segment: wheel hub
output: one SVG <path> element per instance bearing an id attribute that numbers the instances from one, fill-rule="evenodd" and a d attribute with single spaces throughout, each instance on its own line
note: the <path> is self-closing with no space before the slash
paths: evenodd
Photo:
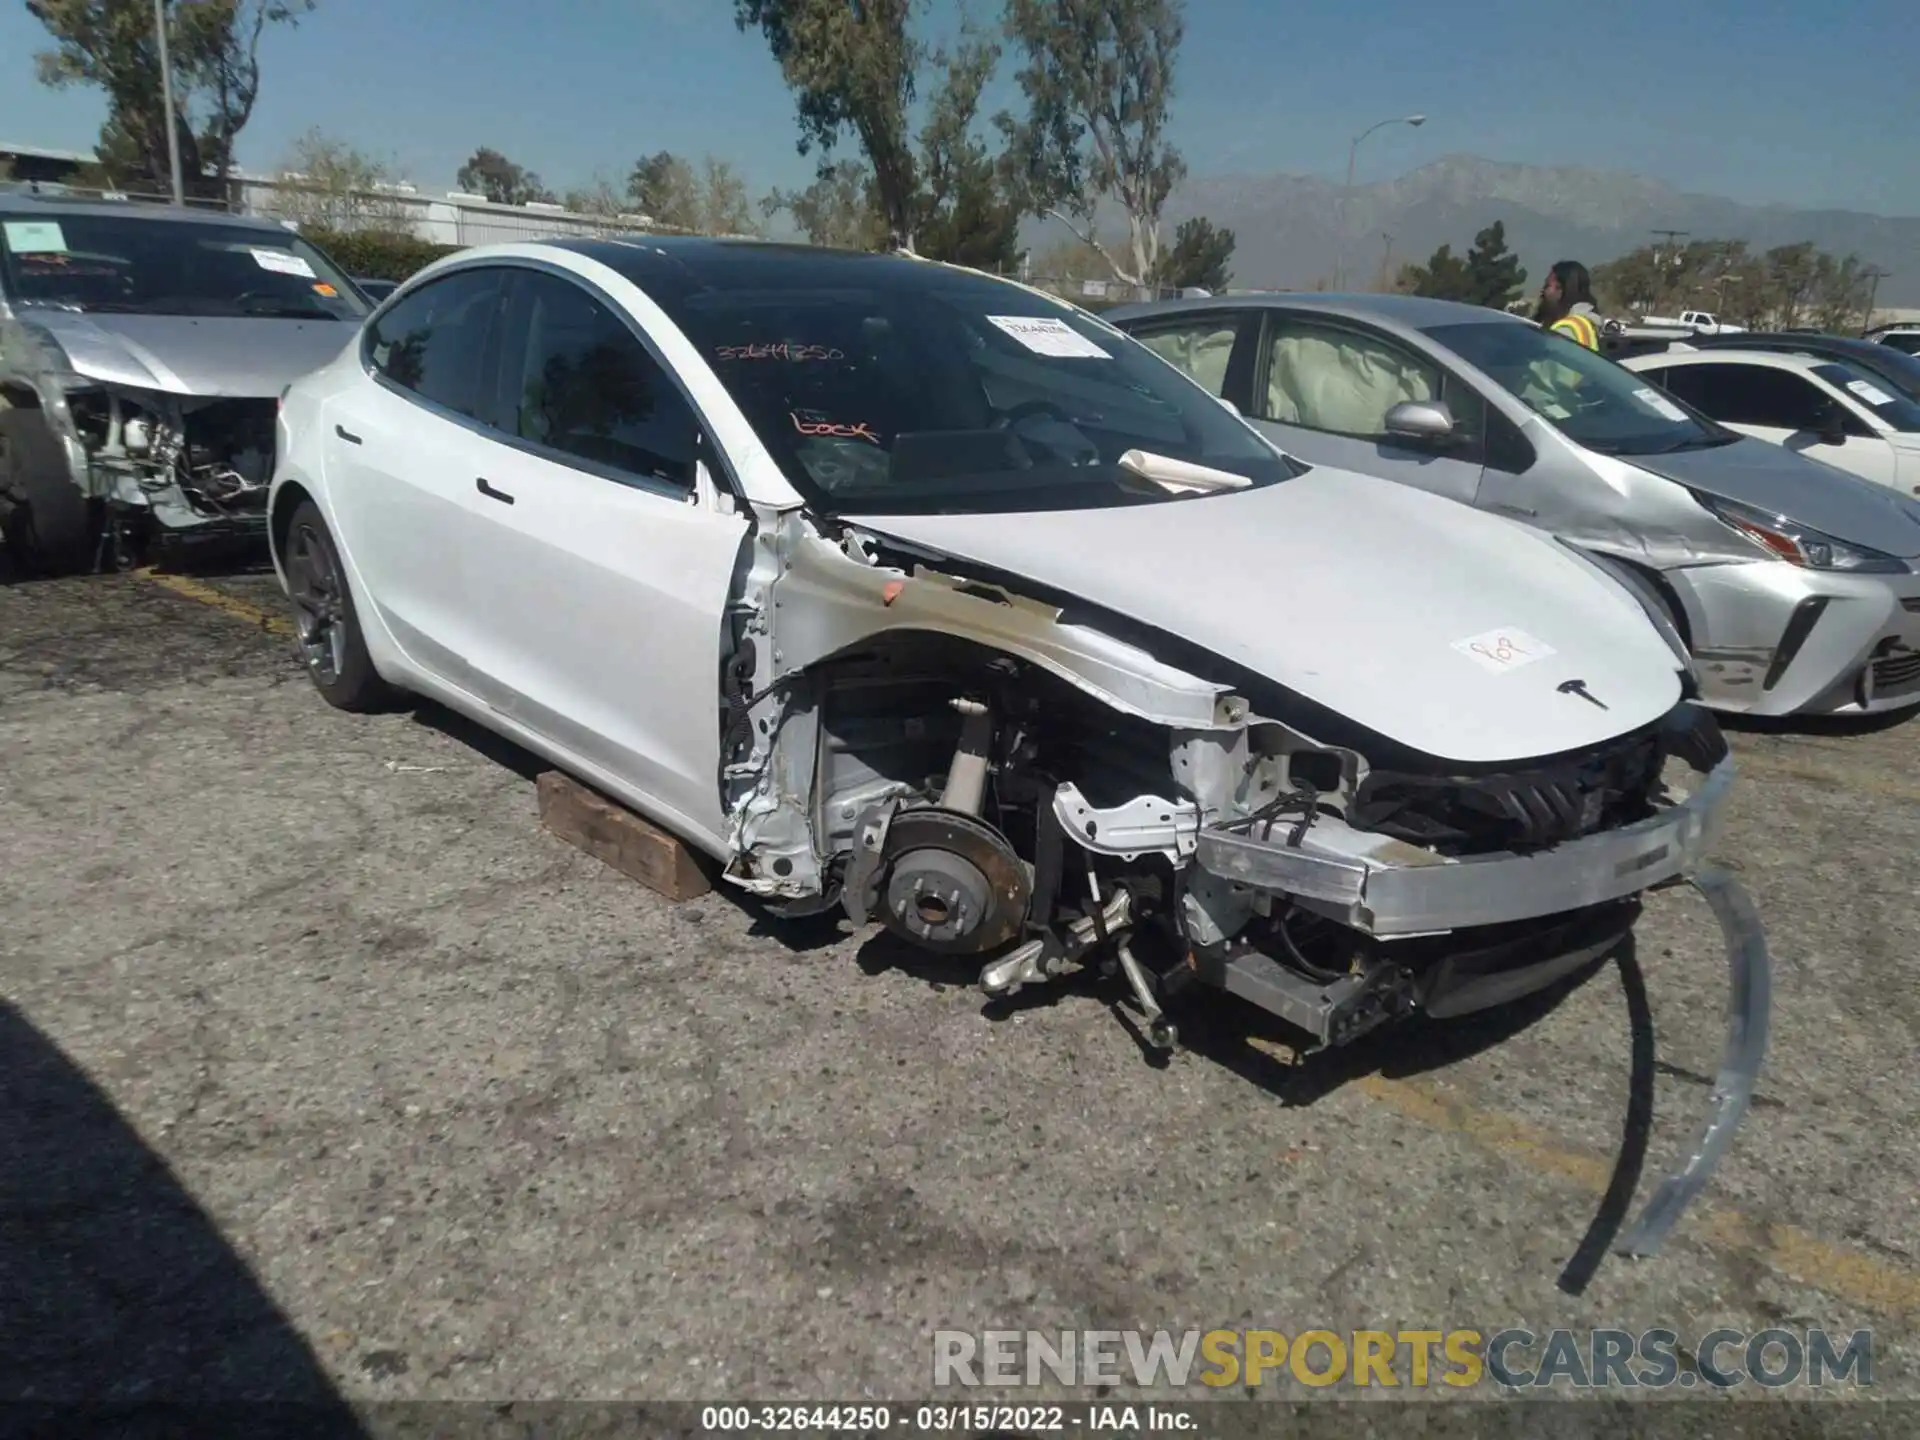
<path id="1" fill-rule="evenodd" d="M 1021 934 L 1031 896 L 1031 881 L 1024 863 L 1000 831 L 969 814 L 930 806 L 900 811 L 893 817 L 887 834 L 884 879 L 880 886 L 880 917 L 890 930 L 916 946 L 950 954 L 981 954 L 1004 945 Z"/>

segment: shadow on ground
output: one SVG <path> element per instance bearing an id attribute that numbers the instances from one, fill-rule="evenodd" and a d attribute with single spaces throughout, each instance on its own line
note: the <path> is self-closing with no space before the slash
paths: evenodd
<path id="1" fill-rule="evenodd" d="M 363 1433 L 309 1346 L 181 1183 L 78 1066 L 13 1007 L 0 1001 L 0 1231 L 0 1307 L 9 1341 L 0 1351 L 0 1394 L 11 1422 L 42 1406 L 48 1434 L 238 1433 L 207 1405 L 260 1407 L 232 1409 L 225 1418 L 261 1434 L 348 1437 Z"/>

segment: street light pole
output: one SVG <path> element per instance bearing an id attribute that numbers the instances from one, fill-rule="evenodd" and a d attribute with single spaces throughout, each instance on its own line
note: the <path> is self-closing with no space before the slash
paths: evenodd
<path id="1" fill-rule="evenodd" d="M 164 112 L 173 202 L 176 206 L 184 206 L 184 189 L 175 112 L 166 20 L 165 0 L 154 0 L 155 27 L 162 84 Z"/>
<path id="2" fill-rule="evenodd" d="M 1385 126 L 1404 123 L 1414 128 L 1422 125 L 1427 117 L 1423 113 L 1402 117 L 1393 117 L 1377 122 L 1353 138 L 1350 145 L 1345 187 L 1342 192 L 1340 209 L 1339 242 L 1336 264 L 1336 290 L 1343 290 L 1345 281 L 1345 250 L 1348 228 L 1347 208 L 1354 182 L 1355 166 L 1358 146 L 1365 138 Z"/>

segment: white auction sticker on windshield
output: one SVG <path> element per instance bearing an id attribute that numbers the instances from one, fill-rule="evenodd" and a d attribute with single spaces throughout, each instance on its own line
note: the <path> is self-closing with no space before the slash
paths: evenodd
<path id="1" fill-rule="evenodd" d="M 1847 389 L 1869 404 L 1878 407 L 1893 404 L 1896 398 L 1867 381 L 1857 379 L 1847 382 Z"/>
<path id="2" fill-rule="evenodd" d="M 1517 628 L 1502 628 L 1454 642 L 1452 648 L 1484 668 L 1496 672 L 1506 672 L 1557 654 L 1553 647 Z"/>
<path id="3" fill-rule="evenodd" d="M 318 277 L 309 262 L 302 257 L 283 251 L 255 248 L 251 253 L 257 264 L 263 269 L 276 273 L 295 276 L 311 280 Z"/>
<path id="4" fill-rule="evenodd" d="M 1036 354 L 1059 358 L 1089 358 L 1112 359 L 1110 352 L 1084 337 L 1058 318 L 988 315 L 988 321 Z"/>
<path id="5" fill-rule="evenodd" d="M 60 224 L 52 221 L 6 221 L 3 227 L 7 246 L 16 254 L 68 253 L 68 248 Z"/>
<path id="6" fill-rule="evenodd" d="M 1683 421 L 1687 418 L 1685 413 L 1657 390 L 1650 387 L 1641 387 L 1634 392 L 1637 398 L 1668 420 L 1675 421 Z"/>

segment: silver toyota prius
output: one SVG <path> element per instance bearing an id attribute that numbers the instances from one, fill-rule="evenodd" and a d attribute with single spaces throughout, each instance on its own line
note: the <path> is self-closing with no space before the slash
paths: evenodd
<path id="1" fill-rule="evenodd" d="M 1770 716 L 1888 711 L 1920 706 L 1920 502 L 1718 424 L 1623 367 L 1523 318 L 1476 306 L 1399 295 L 1249 294 L 1120 307 L 1104 316 L 1235 406 L 1289 454 L 1308 461 L 1379 475 L 1542 527 L 1634 583 L 1658 623 L 1672 626 L 1693 657 L 1703 702 L 1720 711 Z"/>

